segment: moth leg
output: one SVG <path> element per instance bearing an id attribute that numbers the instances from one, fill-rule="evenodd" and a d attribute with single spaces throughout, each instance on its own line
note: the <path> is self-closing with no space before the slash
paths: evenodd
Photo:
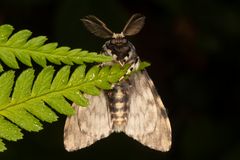
<path id="1" fill-rule="evenodd" d="M 129 75 L 131 72 L 136 71 L 137 71 L 138 67 L 139 69 L 140 63 L 140 58 L 138 57 L 136 57 L 135 61 L 134 59 L 126 74 L 124 75 Z"/>

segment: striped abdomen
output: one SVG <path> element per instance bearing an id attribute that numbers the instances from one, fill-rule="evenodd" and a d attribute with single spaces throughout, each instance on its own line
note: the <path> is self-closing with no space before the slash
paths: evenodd
<path id="1" fill-rule="evenodd" d="M 128 98 L 128 87 L 129 87 L 128 83 L 124 82 L 121 83 L 116 85 L 115 85 L 112 90 L 108 91 L 107 95 L 108 95 L 109 102 L 109 106 L 111 117 L 112 122 L 113 126 L 112 126 L 114 131 L 119 132 L 124 131 L 125 127 L 127 122 L 129 109 Z"/>

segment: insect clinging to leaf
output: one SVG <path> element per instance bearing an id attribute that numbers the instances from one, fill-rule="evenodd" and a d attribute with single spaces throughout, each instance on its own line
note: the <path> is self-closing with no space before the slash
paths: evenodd
<path id="1" fill-rule="evenodd" d="M 99 96 L 95 96 L 87 95 L 90 105 L 86 108 L 78 106 L 74 103 L 72 105 L 76 111 L 76 114 L 67 118 L 64 130 L 64 143 L 66 151 L 74 151 L 88 146 L 99 140 L 108 136 L 114 132 L 123 132 L 144 145 L 156 150 L 163 151 L 168 151 L 171 146 L 171 128 L 169 119 L 165 108 L 159 95 L 158 94 L 152 81 L 145 70 L 139 71 L 138 70 L 140 59 L 136 53 L 136 50 L 134 46 L 126 37 L 136 35 L 143 28 L 145 21 L 145 16 L 138 14 L 134 14 L 128 21 L 121 33 L 114 33 L 98 18 L 92 15 L 87 16 L 82 19 L 81 20 L 87 29 L 96 36 L 101 38 L 108 39 L 103 46 L 103 54 L 114 57 L 113 58 L 112 62 L 104 63 L 101 65 L 108 65 L 119 64 L 122 66 L 129 64 L 130 66 L 127 73 L 130 77 L 123 78 L 117 83 L 113 85 L 112 89 L 106 91 L 102 90 Z"/>

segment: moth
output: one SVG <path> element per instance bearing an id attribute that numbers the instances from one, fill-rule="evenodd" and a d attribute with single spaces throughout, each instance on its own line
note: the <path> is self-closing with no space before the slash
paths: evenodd
<path id="1" fill-rule="evenodd" d="M 126 64 L 130 64 L 127 74 L 130 76 L 127 78 L 122 78 L 118 83 L 114 84 L 112 89 L 107 91 L 101 91 L 100 96 L 86 96 L 89 100 L 90 104 L 87 108 L 81 107 L 73 103 L 73 106 L 76 111 L 75 115 L 67 117 L 64 129 L 64 146 L 67 151 L 74 151 L 88 146 L 99 140 L 108 136 L 114 132 L 123 132 L 144 145 L 156 150 L 165 152 L 169 150 L 171 146 L 171 128 L 169 119 L 165 108 L 160 97 L 157 92 L 152 81 L 145 70 L 141 71 L 136 71 L 139 66 L 140 60 L 137 54 L 134 46 L 126 37 L 135 35 L 143 28 L 145 21 L 145 16 L 137 13 L 131 16 L 121 33 L 114 33 L 98 18 L 92 15 L 87 16 L 82 19 L 81 20 L 87 29 L 96 36 L 101 38 L 108 39 L 103 46 L 103 53 L 113 57 L 113 61 L 109 63 L 105 63 L 102 65 L 112 65 L 117 63 L 123 66 Z M 134 73 L 129 74 L 134 71 Z"/>

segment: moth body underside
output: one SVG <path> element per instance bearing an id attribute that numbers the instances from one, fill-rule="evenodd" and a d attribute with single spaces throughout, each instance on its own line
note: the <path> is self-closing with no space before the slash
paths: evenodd
<path id="1" fill-rule="evenodd" d="M 86 108 L 80 107 L 73 103 L 73 106 L 76 111 L 76 115 L 68 117 L 65 124 L 64 133 L 64 143 L 66 151 L 74 151 L 88 146 L 99 140 L 108 136 L 113 132 L 123 132 L 134 139 L 147 146 L 153 149 L 161 151 L 168 151 L 171 146 L 171 127 L 166 110 L 156 90 L 152 81 L 145 70 L 141 71 L 137 71 L 140 63 L 140 58 L 137 56 L 134 45 L 124 37 L 137 34 L 144 25 L 145 17 L 140 14 L 134 14 L 129 20 L 121 33 L 114 33 L 100 20 L 96 17 L 91 15 L 84 18 L 82 20 L 87 29 L 98 37 L 110 39 L 103 46 L 103 53 L 113 57 L 113 61 L 104 63 L 101 65 L 112 65 L 117 63 L 123 66 L 126 64 L 131 64 L 127 72 L 128 78 L 122 77 L 118 83 L 114 84 L 112 89 L 108 91 L 102 91 L 99 96 L 95 96 L 85 95 L 89 99 L 90 105 Z"/>

